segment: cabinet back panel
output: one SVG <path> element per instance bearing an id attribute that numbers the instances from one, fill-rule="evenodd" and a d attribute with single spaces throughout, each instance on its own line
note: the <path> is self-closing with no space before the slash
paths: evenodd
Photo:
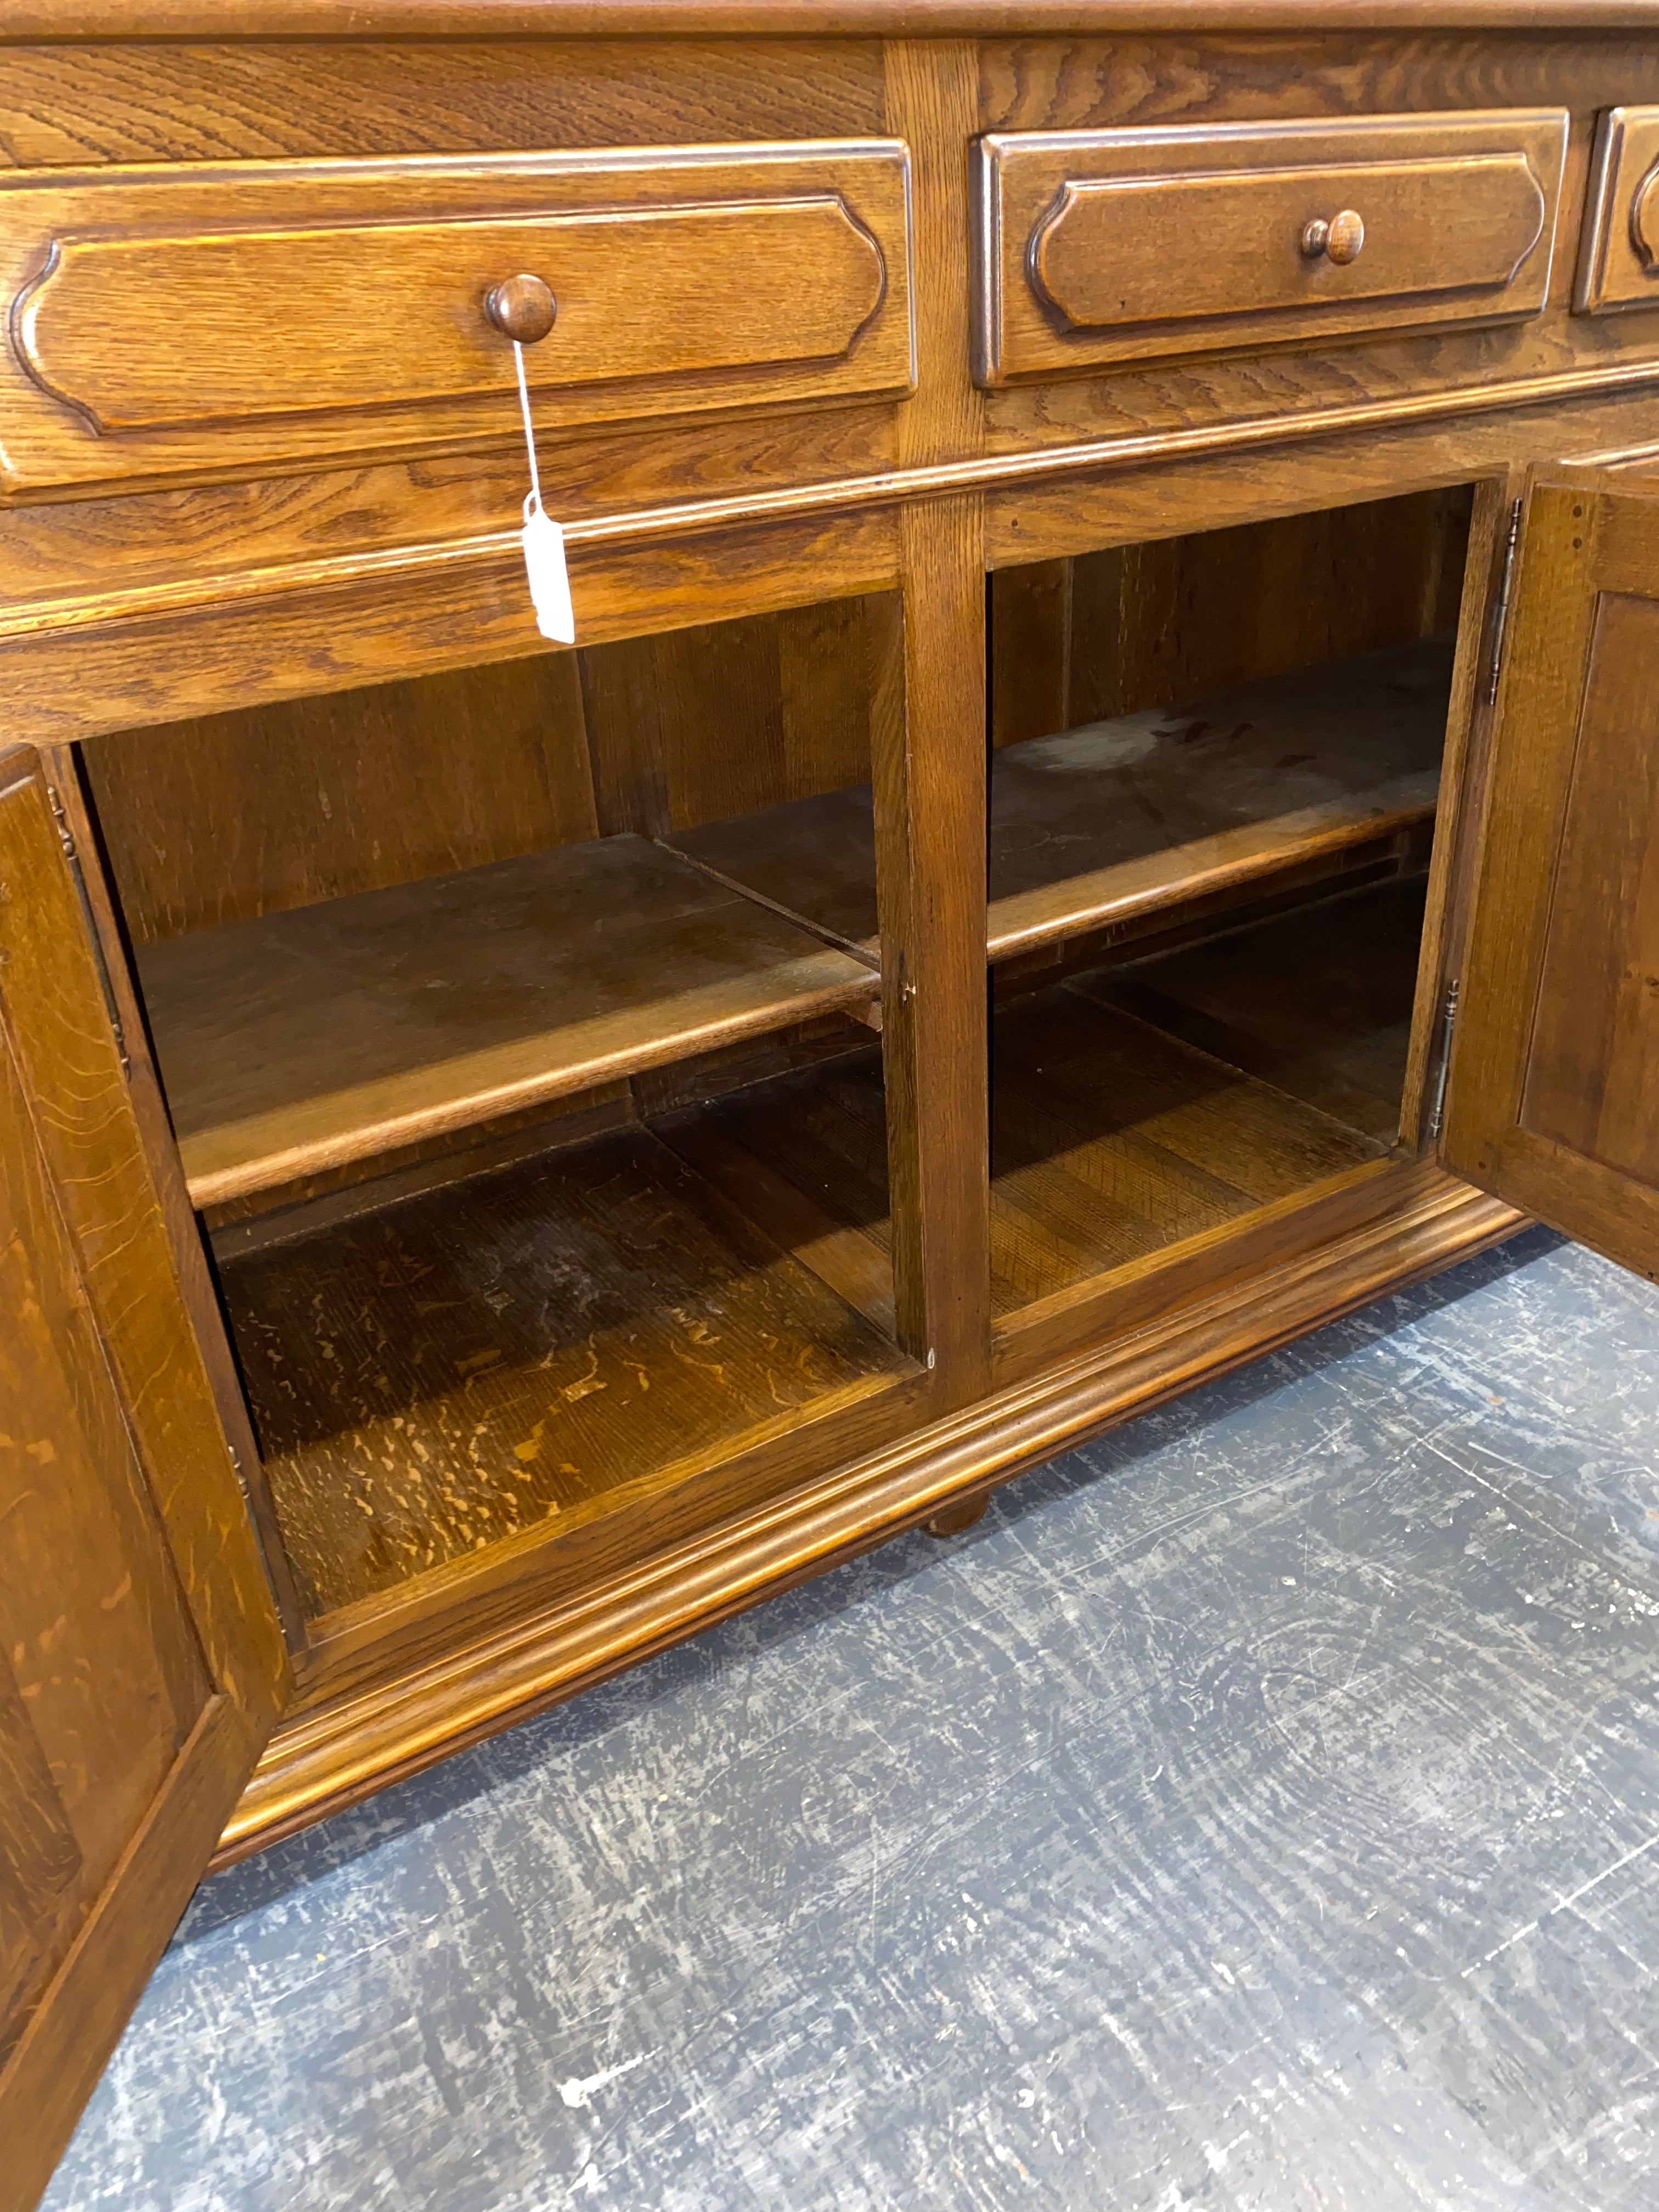
<path id="1" fill-rule="evenodd" d="M 871 681 L 865 600 L 848 599 L 557 654 L 291 701 L 85 741 L 82 748 L 128 928 L 136 945 L 628 830 L 659 835 L 869 779 Z"/>
<path id="2" fill-rule="evenodd" d="M 992 579 L 993 741 L 998 746 L 1194 697 L 1430 634 L 1456 623 L 1472 495 L 1462 486 L 1140 544 L 997 572 Z"/>
<path id="3" fill-rule="evenodd" d="M 82 750 L 129 932 L 137 945 L 593 837 L 594 809 L 580 698 L 569 656 L 549 656 L 313 697 L 87 741 Z"/>

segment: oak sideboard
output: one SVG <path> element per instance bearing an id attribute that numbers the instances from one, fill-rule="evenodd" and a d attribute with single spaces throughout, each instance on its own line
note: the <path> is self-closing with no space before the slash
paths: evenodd
<path id="1" fill-rule="evenodd" d="M 1659 6 L 1648 0 L 19 0 L 0 24 L 0 2212 L 30 2207 L 202 1869 L 254 1850 L 899 1529 L 965 1528 L 994 1487 L 1063 1447 L 1539 1219 L 1659 1274 Z"/>

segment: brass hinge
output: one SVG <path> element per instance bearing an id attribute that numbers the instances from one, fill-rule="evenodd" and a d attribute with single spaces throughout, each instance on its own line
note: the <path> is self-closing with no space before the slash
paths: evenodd
<path id="1" fill-rule="evenodd" d="M 112 981 L 91 903 L 83 869 L 64 808 L 57 790 L 49 784 L 45 787 L 62 848 L 71 873 L 124 1075 L 130 1082 L 131 1076 L 131 1064 Z"/>
<path id="2" fill-rule="evenodd" d="M 1438 1139 L 1443 1128 L 1453 1037 L 1459 1005 L 1460 979 L 1453 978 L 1448 985 L 1442 1009 L 1437 1064 L 1434 1079 L 1431 1103 L 1426 1131 L 1431 1139 Z"/>
<path id="3" fill-rule="evenodd" d="M 1487 706 L 1496 703 L 1506 641 L 1511 590 L 1522 526 L 1522 501 L 1517 498 L 1512 504 L 1495 608 L 1485 696 Z"/>

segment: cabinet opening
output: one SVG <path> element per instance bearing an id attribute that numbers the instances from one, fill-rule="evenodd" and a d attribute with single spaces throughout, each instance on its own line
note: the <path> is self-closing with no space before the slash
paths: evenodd
<path id="1" fill-rule="evenodd" d="M 331 1615 L 526 1531 L 572 1529 L 740 1454 L 787 1474 L 792 1437 L 915 1371 L 897 1340 L 887 1209 L 879 929 L 840 933 L 748 885 L 720 856 L 765 845 L 765 825 L 793 806 L 869 805 L 876 603 L 853 600 L 111 735 L 83 743 L 82 759 L 191 1199 L 213 1248 L 224 1308 L 295 1581 L 308 1615 Z"/>
<path id="2" fill-rule="evenodd" d="M 1000 571 L 989 578 L 989 890 L 994 1310 L 1006 1317 L 1358 1168 L 1391 1150 L 1400 1133 L 1472 496 L 1462 487 Z"/>

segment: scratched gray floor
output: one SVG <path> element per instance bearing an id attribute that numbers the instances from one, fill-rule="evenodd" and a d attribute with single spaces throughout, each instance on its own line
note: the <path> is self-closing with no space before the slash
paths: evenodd
<path id="1" fill-rule="evenodd" d="M 210 1885 L 200 1893 L 58 2174 L 50 2212 L 341 2212 L 362 2207 L 533 2212 L 568 2205 L 714 2212 L 1060 2207 L 1067 2212 L 1654 2212 L 1659 2185 L 1659 1292 L 1538 1231 L 1027 1479 L 965 1540 L 902 1541 Z"/>

